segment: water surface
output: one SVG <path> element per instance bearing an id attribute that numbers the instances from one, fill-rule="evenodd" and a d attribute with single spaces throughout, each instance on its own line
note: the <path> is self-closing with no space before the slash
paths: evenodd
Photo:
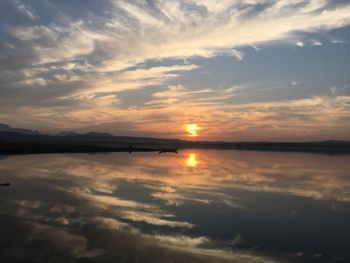
<path id="1" fill-rule="evenodd" d="M 312 154 L 242 151 L 228 150 L 224 151 L 202 150 L 160 155 L 152 153 L 64 154 L 30 155 L 0 157 L 0 183 L 10 181 L 11 187 L 0 187 L 0 262 L 311 262 L 350 262 L 350 156 L 332 156 Z"/>

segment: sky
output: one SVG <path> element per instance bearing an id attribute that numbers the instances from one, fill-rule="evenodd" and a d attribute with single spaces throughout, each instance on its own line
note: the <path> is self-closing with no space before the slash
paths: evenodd
<path id="1" fill-rule="evenodd" d="M 108 132 L 117 135 L 144 136 L 186 139 L 244 141 L 303 141 L 333 139 L 350 140 L 350 2 L 346 0 L 142 0 L 137 1 L 107 0 L 25 0 L 0 0 L 0 122 L 16 127 L 35 129 L 45 133 L 55 133 L 63 130 L 85 132 L 89 131 Z M 188 137 L 185 128 L 187 124 L 198 124 L 198 137 Z"/>

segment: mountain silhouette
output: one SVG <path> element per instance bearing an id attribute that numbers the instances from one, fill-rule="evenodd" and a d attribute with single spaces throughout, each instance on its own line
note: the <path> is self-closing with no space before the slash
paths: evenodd
<path id="1" fill-rule="evenodd" d="M 0 122 L 0 132 L 13 132 L 23 134 L 28 134 L 37 135 L 41 134 L 36 130 L 35 131 L 26 129 L 19 128 L 15 128 L 11 127 L 10 126 L 6 124 L 1 124 Z"/>

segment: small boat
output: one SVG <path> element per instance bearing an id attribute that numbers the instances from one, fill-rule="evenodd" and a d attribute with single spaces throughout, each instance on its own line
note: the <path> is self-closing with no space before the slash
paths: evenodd
<path id="1" fill-rule="evenodd" d="M 159 150 L 158 154 L 165 153 L 175 153 L 177 154 L 178 152 L 176 148 L 159 148 Z"/>

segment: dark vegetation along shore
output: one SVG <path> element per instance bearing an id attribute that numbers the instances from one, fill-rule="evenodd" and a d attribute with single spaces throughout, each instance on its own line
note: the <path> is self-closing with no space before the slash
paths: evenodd
<path id="1" fill-rule="evenodd" d="M 42 153 L 57 153 L 110 152 L 160 152 L 166 152 L 178 149 L 217 149 L 221 150 L 230 149 L 251 150 L 280 151 L 312 152 L 330 154 L 350 154 L 350 141 L 331 141 L 305 142 L 230 142 L 188 141 L 173 139 L 164 139 L 137 137 L 116 136 L 106 133 L 100 133 L 92 132 L 84 134 L 80 134 L 71 132 L 64 132 L 54 135 L 45 135 L 38 132 L 24 129 L 16 129 L 4 124 L 0 124 L 0 154 L 19 154 Z"/>
<path id="2" fill-rule="evenodd" d="M 73 144 L 61 143 L 39 143 L 17 142 L 0 142 L 0 154 L 35 154 L 44 153 L 74 153 L 111 152 L 157 152 L 161 149 L 156 148 L 144 147 L 113 147 L 94 145 Z"/>

